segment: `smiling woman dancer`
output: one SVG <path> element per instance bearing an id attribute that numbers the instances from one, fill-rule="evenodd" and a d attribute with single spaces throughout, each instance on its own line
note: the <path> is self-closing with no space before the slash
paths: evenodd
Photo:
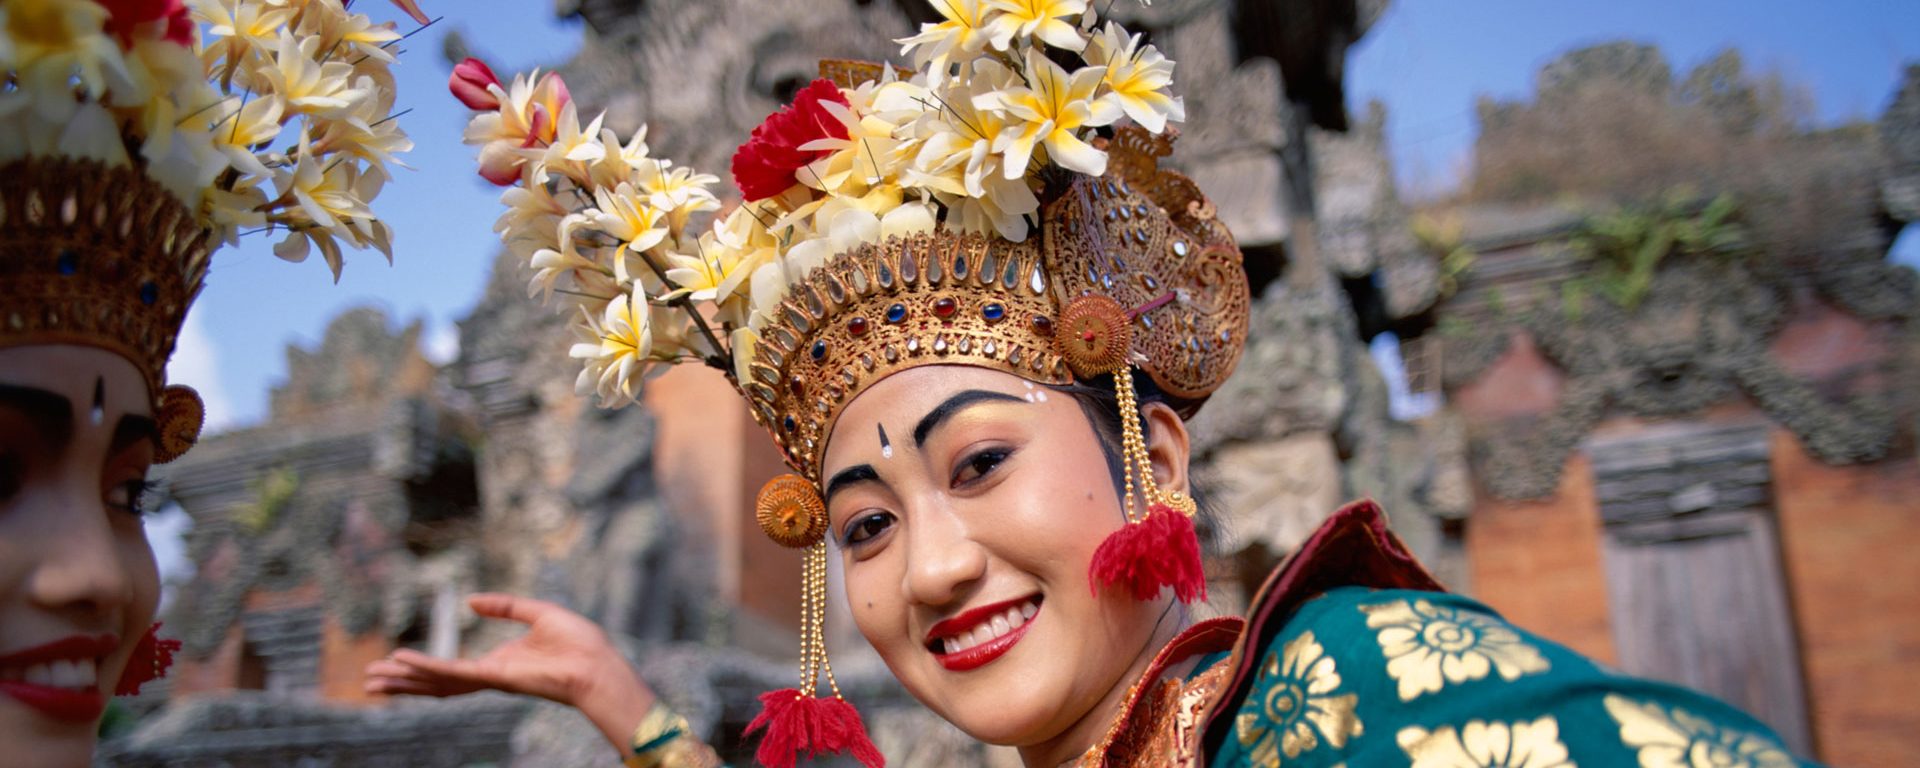
<path id="1" fill-rule="evenodd" d="M 505 237 L 534 267 L 533 287 L 578 305 L 580 388 L 616 405 L 631 402 L 648 365 L 700 359 L 725 369 L 794 469 L 762 489 L 755 516 L 772 539 L 805 552 L 801 687 L 764 694 L 757 760 L 772 767 L 830 751 L 882 762 L 834 681 L 821 634 L 828 550 L 841 559 L 851 617 L 910 694 L 973 738 L 1016 747 L 1026 765 L 1792 765 L 1767 728 L 1720 703 L 1669 686 L 1622 677 L 1503 621 L 1484 606 L 1441 590 L 1364 502 L 1337 512 L 1261 590 L 1249 617 L 1194 622 L 1185 605 L 1205 597 L 1189 484 L 1188 418 L 1235 367 L 1247 329 L 1248 288 L 1237 247 L 1191 180 L 1160 167 L 1184 107 L 1167 93 L 1172 63 L 1113 24 L 1096 29 L 1085 3 L 935 2 L 947 20 L 908 40 L 919 74 L 835 61 L 734 155 L 734 179 L 747 200 L 704 232 L 691 231 L 690 216 L 719 208 L 705 177 L 647 157 L 645 145 L 582 124 L 555 75 L 501 84 L 476 60 L 455 69 L 454 92 L 481 113 L 469 129 L 487 177 L 506 187 Z M 646 687 L 592 624 L 549 603 L 485 594 L 472 600 L 478 613 L 530 623 L 529 634 L 477 660 L 434 659 L 407 650 L 369 666 L 370 690 L 445 696 L 491 686 L 577 705 L 634 765 L 707 765 L 716 759 Z"/>
<path id="2" fill-rule="evenodd" d="M 404 133 L 383 118 L 393 102 L 384 43 L 400 35 L 336 4 L 247 0 L 195 4 L 216 30 L 220 13 L 246 16 L 249 39 L 233 38 L 235 24 L 207 34 L 218 50 L 205 51 L 189 8 L 176 0 L 0 2 L 0 365 L 0 742 L 7 767 L 88 765 L 109 694 L 132 694 L 164 672 L 177 643 L 156 634 L 160 578 L 141 520 L 148 469 L 180 456 L 197 441 L 203 405 L 191 388 L 166 384 L 166 364 L 216 245 L 243 228 L 279 225 L 292 232 L 276 252 L 297 262 L 317 243 L 338 275 L 341 241 L 386 249 L 387 228 L 367 211 L 388 153 L 407 149 Z M 332 50 L 354 66 L 314 61 Z M 267 181 L 281 189 L 269 201 Z"/>

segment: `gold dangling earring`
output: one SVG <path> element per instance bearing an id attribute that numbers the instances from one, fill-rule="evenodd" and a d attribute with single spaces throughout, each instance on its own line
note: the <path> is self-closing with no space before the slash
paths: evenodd
<path id="1" fill-rule="evenodd" d="M 758 763 L 768 766 L 792 766 L 802 753 L 810 757 L 831 753 L 848 753 L 867 768 L 883 768 L 885 759 L 872 743 L 855 708 L 842 697 L 830 665 L 824 635 L 827 571 L 825 532 L 827 525 L 825 505 L 813 483 L 800 475 L 783 474 L 764 485 L 756 501 L 756 517 L 771 539 L 788 547 L 803 549 L 802 568 L 800 686 L 768 692 L 758 697 L 764 708 L 745 730 L 749 736 L 762 728 L 766 730 L 755 753 Z M 818 681 L 823 673 L 832 696 L 818 697 Z"/>

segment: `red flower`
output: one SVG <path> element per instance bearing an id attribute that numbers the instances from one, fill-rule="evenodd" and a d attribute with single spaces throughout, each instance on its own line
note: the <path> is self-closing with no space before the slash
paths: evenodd
<path id="1" fill-rule="evenodd" d="M 164 22 L 160 29 L 162 40 L 188 47 L 192 46 L 195 27 L 183 0 L 95 0 L 110 13 L 104 30 L 118 39 L 123 48 L 130 48 L 139 28 L 152 22 Z"/>
<path id="2" fill-rule="evenodd" d="M 490 91 L 489 86 L 499 86 L 500 82 L 494 72 L 480 59 L 469 57 L 454 67 L 448 82 L 453 95 L 472 110 L 487 111 L 498 109 L 500 105 L 498 97 Z"/>
<path id="3" fill-rule="evenodd" d="M 825 79 L 817 79 L 797 94 L 793 103 L 769 116 L 761 125 L 754 129 L 748 142 L 738 149 L 732 159 L 734 181 L 748 201 L 755 201 L 779 195 L 796 183 L 796 170 L 828 152 L 824 150 L 804 151 L 798 148 L 811 141 L 823 138 L 847 138 L 847 128 L 822 105 L 825 100 L 848 106 L 848 101 L 835 84 Z"/>

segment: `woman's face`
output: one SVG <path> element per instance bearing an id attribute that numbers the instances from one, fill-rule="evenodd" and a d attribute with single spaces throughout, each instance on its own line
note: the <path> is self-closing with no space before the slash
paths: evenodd
<path id="1" fill-rule="evenodd" d="M 150 625 L 158 602 L 159 578 L 138 507 L 146 473 L 153 457 L 154 429 L 145 381 L 129 361 L 105 350 L 75 346 L 33 346 L 0 349 L 0 695 L 0 742 L 7 745 L 8 760 L 33 765 L 87 765 L 98 720 L 134 646 Z"/>
<path id="2" fill-rule="evenodd" d="M 852 615 L 863 634 L 913 696 L 973 737 L 995 744 L 1030 746 L 1058 737 L 1109 698 L 1143 654 L 1171 599 L 1139 603 L 1120 589 L 1091 594 L 1088 564 L 1101 541 L 1125 520 L 1097 434 L 1075 398 L 1000 372 L 965 366 L 925 366 L 892 375 L 859 395 L 840 415 L 827 446 L 822 473 L 831 521 L 828 535 L 840 549 Z"/>

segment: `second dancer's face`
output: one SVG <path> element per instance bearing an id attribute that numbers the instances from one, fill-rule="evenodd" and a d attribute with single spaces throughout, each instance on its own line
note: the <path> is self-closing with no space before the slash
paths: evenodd
<path id="1" fill-rule="evenodd" d="M 145 381 L 125 358 L 91 347 L 49 345 L 0 349 L 0 741 L 7 751 L 0 761 L 9 766 L 76 766 L 90 763 L 98 720 L 136 644 L 152 622 L 159 596 L 159 578 L 144 530 L 139 506 L 145 475 L 153 457 L 153 429 Z"/>
<path id="2" fill-rule="evenodd" d="M 860 630 L 912 695 L 977 740 L 1003 745 L 1030 746 L 1058 737 L 1101 704 L 1144 652 L 1170 598 L 1140 603 L 1118 589 L 1091 594 L 1088 573 L 1093 553 L 1104 538 L 1125 523 L 1119 500 L 1095 430 L 1075 399 L 1008 374 L 965 366 L 927 366 L 892 375 L 862 393 L 841 412 L 821 466 L 831 522 L 827 535 L 840 550 L 851 611 Z"/>

